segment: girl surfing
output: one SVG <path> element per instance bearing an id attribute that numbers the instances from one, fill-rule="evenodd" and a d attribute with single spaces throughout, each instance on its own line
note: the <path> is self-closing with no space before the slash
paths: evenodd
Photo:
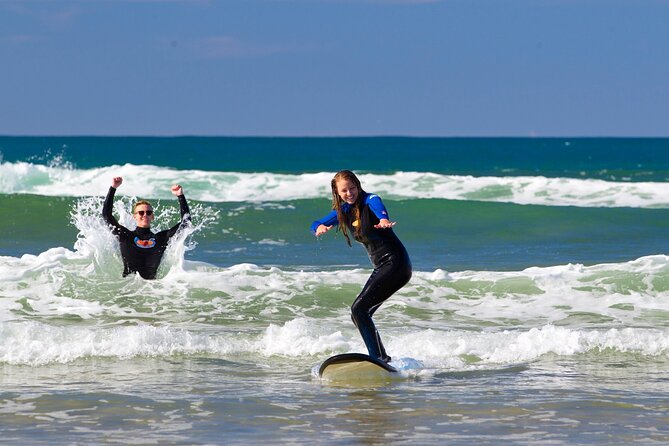
<path id="1" fill-rule="evenodd" d="M 321 236 L 337 225 L 351 247 L 351 236 L 365 247 L 374 268 L 372 273 L 364 287 L 351 306 L 352 318 L 361 335 L 371 357 L 390 363 L 391 358 L 386 352 L 372 319 L 373 315 L 383 302 L 410 281 L 412 273 L 411 261 L 405 248 L 392 229 L 396 222 L 390 221 L 386 208 L 378 195 L 367 193 L 362 189 L 360 181 L 354 173 L 348 170 L 342 170 L 335 175 L 331 182 L 332 198 L 332 211 L 325 217 L 312 223 L 311 230 L 316 237 Z"/>

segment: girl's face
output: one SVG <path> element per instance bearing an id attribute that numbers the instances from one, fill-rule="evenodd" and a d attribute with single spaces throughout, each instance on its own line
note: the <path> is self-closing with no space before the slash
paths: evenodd
<path id="1" fill-rule="evenodd" d="M 351 205 L 355 203 L 358 197 L 359 191 L 356 185 L 351 181 L 347 179 L 341 179 L 336 182 L 337 192 L 340 198 L 347 203 Z"/>

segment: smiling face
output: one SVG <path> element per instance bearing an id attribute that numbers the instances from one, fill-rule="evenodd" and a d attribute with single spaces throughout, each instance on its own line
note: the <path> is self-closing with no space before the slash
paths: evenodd
<path id="1" fill-rule="evenodd" d="M 346 178 L 343 178 L 336 181 L 337 192 L 340 198 L 344 201 L 350 205 L 354 204 L 358 198 L 359 190 L 354 182 Z"/>
<path id="2" fill-rule="evenodd" d="M 137 226 L 141 228 L 149 228 L 154 218 L 153 210 L 150 204 L 140 203 L 135 206 L 133 217 L 137 223 Z"/>

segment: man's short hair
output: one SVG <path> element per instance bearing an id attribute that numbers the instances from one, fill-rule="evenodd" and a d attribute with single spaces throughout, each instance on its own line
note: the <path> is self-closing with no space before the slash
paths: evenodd
<path id="1" fill-rule="evenodd" d="M 146 205 L 152 208 L 152 207 L 151 203 L 145 200 L 139 200 L 133 204 L 132 211 L 133 215 L 135 212 L 137 207 L 141 205 Z"/>

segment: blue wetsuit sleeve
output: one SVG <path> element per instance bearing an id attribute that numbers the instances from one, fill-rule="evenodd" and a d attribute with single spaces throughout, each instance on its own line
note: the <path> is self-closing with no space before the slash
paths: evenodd
<path id="1" fill-rule="evenodd" d="M 332 210 L 328 215 L 321 219 L 313 222 L 310 227 L 311 232 L 315 234 L 317 228 L 322 224 L 326 226 L 330 226 L 338 224 L 337 215 L 337 210 Z"/>
<path id="2" fill-rule="evenodd" d="M 389 219 L 388 213 L 381 199 L 378 195 L 373 194 L 369 194 L 366 199 L 366 203 L 376 216 L 377 218 L 382 219 Z"/>

